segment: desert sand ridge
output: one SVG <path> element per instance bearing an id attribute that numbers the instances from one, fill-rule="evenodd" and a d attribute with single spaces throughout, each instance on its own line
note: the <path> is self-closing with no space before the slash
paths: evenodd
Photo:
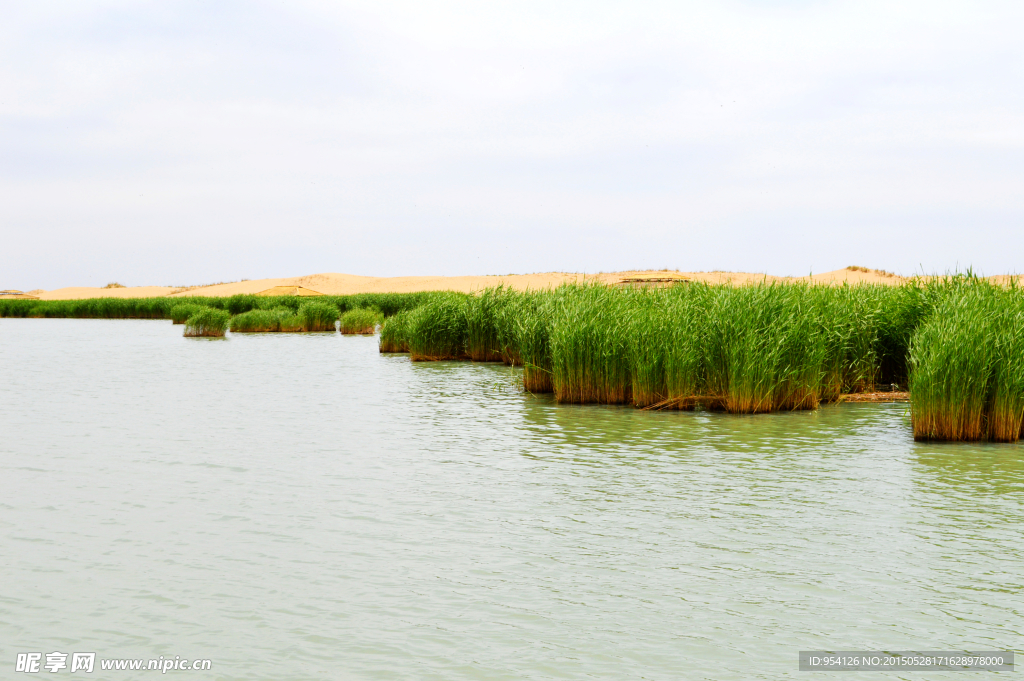
<path id="1" fill-rule="evenodd" d="M 72 287 L 33 293 L 43 300 L 76 299 L 107 297 L 180 297 L 199 296 L 224 297 L 240 294 L 254 294 L 276 286 L 301 286 L 329 295 L 346 295 L 362 293 L 409 292 L 444 290 L 472 292 L 502 284 L 520 290 L 539 290 L 555 287 L 563 283 L 586 282 L 613 284 L 627 278 L 681 278 L 718 284 L 744 285 L 765 282 L 810 282 L 819 284 L 870 283 L 893 285 L 905 282 L 907 278 L 876 270 L 847 268 L 825 273 L 802 277 L 782 277 L 759 273 L 727 272 L 695 272 L 640 270 L 592 274 L 557 272 L 511 275 L 374 277 L 335 273 L 315 274 L 297 277 L 254 280 L 187 288 L 148 286 L 116 288 Z M 989 278 L 995 282 L 1005 284 L 1012 277 L 1002 275 Z"/>

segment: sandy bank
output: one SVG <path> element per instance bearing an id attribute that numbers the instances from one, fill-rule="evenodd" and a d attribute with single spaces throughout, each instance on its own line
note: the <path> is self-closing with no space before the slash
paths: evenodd
<path id="1" fill-rule="evenodd" d="M 154 286 L 114 288 L 71 287 L 37 293 L 40 299 L 47 300 L 107 297 L 209 296 L 216 297 L 255 293 L 277 286 L 301 286 L 331 295 L 344 295 L 367 293 L 448 290 L 471 292 L 502 284 L 518 289 L 545 289 L 572 282 L 595 282 L 613 284 L 630 277 L 683 277 L 691 280 L 738 285 L 780 281 L 842 284 L 873 283 L 893 285 L 905 282 L 906 278 L 878 271 L 848 268 L 806 277 L 780 277 L 759 273 L 724 272 L 632 271 L 593 274 L 553 272 L 522 275 L 373 277 L 334 273 L 315 274 L 297 277 L 254 280 L 198 287 L 188 289 Z M 1005 285 L 1010 276 L 1002 275 L 989 278 Z"/>

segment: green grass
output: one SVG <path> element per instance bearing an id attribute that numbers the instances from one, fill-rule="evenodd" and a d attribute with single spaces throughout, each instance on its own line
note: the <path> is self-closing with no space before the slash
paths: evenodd
<path id="1" fill-rule="evenodd" d="M 318 300 L 313 300 L 302 303 L 298 309 L 298 316 L 302 324 L 302 330 L 308 332 L 335 331 L 335 323 L 340 315 L 338 307 L 332 303 Z"/>
<path id="2" fill-rule="evenodd" d="M 343 313 L 340 317 L 340 332 L 343 334 L 358 334 L 371 335 L 376 332 L 376 328 L 383 320 L 383 315 L 379 312 L 373 309 L 363 308 L 356 308 Z"/>
<path id="3" fill-rule="evenodd" d="M 667 289 L 616 289 L 600 286 L 566 286 L 550 295 L 549 334 L 552 387 L 558 402 L 618 404 L 683 408 L 702 406 L 741 414 L 816 407 L 825 391 L 826 365 L 831 368 L 832 396 L 836 398 L 848 381 L 861 388 L 869 386 L 874 365 L 872 334 L 863 332 L 864 316 L 852 313 L 833 324 L 835 307 L 851 306 L 848 293 L 835 289 L 826 290 L 802 285 L 766 285 L 735 288 L 688 283 Z M 855 356 L 859 348 L 868 356 Z"/>
<path id="4" fill-rule="evenodd" d="M 184 336 L 189 337 L 223 337 L 228 328 L 231 317 L 229 312 L 212 308 L 203 308 L 191 315 L 186 322 Z"/>
<path id="5" fill-rule="evenodd" d="M 878 346 L 880 303 L 879 295 L 885 293 L 881 286 L 864 286 L 852 287 L 845 285 L 837 287 L 810 286 L 807 292 L 811 313 L 816 317 L 824 345 L 819 390 L 819 399 L 826 402 L 834 401 L 843 393 L 873 391 L 879 375 Z"/>

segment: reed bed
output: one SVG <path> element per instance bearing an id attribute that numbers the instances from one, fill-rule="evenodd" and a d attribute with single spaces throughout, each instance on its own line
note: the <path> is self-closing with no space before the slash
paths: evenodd
<path id="1" fill-rule="evenodd" d="M 553 297 L 540 295 L 532 297 L 521 306 L 508 334 L 513 347 L 505 349 L 505 354 L 510 364 L 515 364 L 517 358 L 523 369 L 523 385 L 525 390 L 532 393 L 550 393 L 554 392 L 551 345 L 550 341 L 552 316 L 551 309 Z"/>
<path id="2" fill-rule="evenodd" d="M 629 328 L 634 309 L 629 305 L 630 295 L 604 285 L 564 287 L 555 298 L 551 309 L 550 342 L 552 387 L 557 401 L 565 403 L 581 403 L 621 404 L 631 400 L 631 374 L 629 364 Z"/>
<path id="3" fill-rule="evenodd" d="M 466 351 L 471 360 L 481 362 L 502 362 L 502 344 L 499 338 L 499 316 L 507 303 L 506 299 L 513 295 L 510 289 L 500 287 L 485 290 L 481 294 L 469 297 L 466 302 L 466 316 L 467 330 Z"/>
<path id="4" fill-rule="evenodd" d="M 187 319 L 183 336 L 190 337 L 223 337 L 230 323 L 231 315 L 227 311 L 210 308 L 202 308 Z"/>
<path id="5" fill-rule="evenodd" d="M 667 291 L 646 291 L 642 289 L 632 292 L 638 304 L 630 332 L 629 360 L 632 377 L 632 396 L 634 406 L 644 408 L 657 405 L 663 408 L 692 409 L 699 405 L 710 407 L 718 406 L 702 394 L 706 389 L 703 359 L 703 348 L 708 336 L 708 313 L 714 288 L 702 284 L 673 287 Z"/>
<path id="6" fill-rule="evenodd" d="M 0 317 L 44 318 L 140 319 L 170 319 L 169 313 L 172 307 L 184 301 L 160 296 L 159 298 L 104 298 L 73 300 L 0 300 Z"/>
<path id="7" fill-rule="evenodd" d="M 433 298 L 410 315 L 408 335 L 411 361 L 429 361 L 469 359 L 467 347 L 469 330 L 468 321 L 468 295 L 450 292 Z"/>
<path id="8" fill-rule="evenodd" d="M 493 316 L 495 327 L 494 335 L 501 361 L 508 366 L 524 366 L 524 361 L 521 353 L 523 344 L 522 335 L 522 320 L 535 313 L 535 305 L 538 297 L 528 292 L 519 292 L 505 287 L 496 299 L 496 304 Z"/>
<path id="9" fill-rule="evenodd" d="M 448 360 L 500 361 L 523 368 L 523 387 L 532 393 L 551 392 L 562 403 L 628 404 L 647 409 L 713 409 L 743 414 L 814 408 L 846 394 L 909 386 L 914 435 L 917 439 L 1014 441 L 1020 438 L 1024 412 L 1024 291 L 1002 288 L 966 275 L 889 286 L 863 285 L 839 287 L 787 284 L 736 287 L 689 283 L 662 289 L 627 289 L 574 285 L 538 292 L 521 292 L 500 287 L 472 295 L 444 292 L 306 298 L 245 296 L 226 298 L 97 299 L 74 301 L 0 300 L 0 316 L 171 319 L 185 322 L 188 335 L 222 335 L 230 320 L 231 331 L 331 330 L 337 318 L 344 317 L 343 328 L 368 332 L 381 322 L 380 352 L 409 352 L 413 361 Z"/>
<path id="10" fill-rule="evenodd" d="M 371 335 L 375 333 L 378 325 L 382 323 L 383 319 L 383 315 L 376 310 L 367 308 L 355 308 L 340 315 L 340 331 L 342 334 L 353 335 L 358 334 L 367 335 Z"/>
<path id="11" fill-rule="evenodd" d="M 311 299 L 294 296 L 271 296 L 238 295 L 224 298 L 199 296 L 139 298 L 98 298 L 75 300 L 0 300 L 0 317 L 142 319 L 171 319 L 170 312 L 178 304 L 192 304 L 226 310 L 234 316 L 255 309 L 272 309 L 284 307 L 296 312 L 301 304 Z M 419 307 L 439 293 L 433 292 L 409 293 L 359 294 L 347 296 L 323 296 L 314 299 L 318 302 L 333 304 L 342 312 L 357 308 L 375 308 L 387 317 L 404 310 L 411 310 Z"/>
<path id="12" fill-rule="evenodd" d="M 173 324 L 185 324 L 189 318 L 206 307 L 200 304 L 188 303 L 181 303 L 170 308 L 169 313 L 170 318 Z"/>
<path id="13" fill-rule="evenodd" d="M 382 347 L 403 347 L 398 339 L 400 327 L 415 359 L 474 359 L 522 366 L 524 388 L 531 392 L 554 392 L 557 402 L 571 403 L 628 404 L 643 408 L 676 409 L 708 408 L 743 414 L 814 408 L 852 392 L 872 391 L 879 382 L 905 384 L 908 373 L 906 357 L 890 358 L 892 352 L 907 352 L 914 327 L 924 323 L 951 285 L 923 285 L 915 282 L 901 287 L 869 286 L 813 286 L 805 284 L 768 284 L 738 288 L 691 283 L 660 289 L 629 289 L 572 285 L 545 292 L 526 293 L 497 288 L 472 296 L 446 293 L 416 310 L 382 336 Z"/>
<path id="14" fill-rule="evenodd" d="M 818 405 L 814 379 L 808 380 L 803 374 L 814 374 L 820 370 L 820 360 L 804 356 L 807 347 L 821 349 L 820 339 L 815 337 L 813 320 L 799 313 L 802 290 L 795 287 L 765 285 L 735 289 L 718 288 L 708 299 L 703 313 L 705 326 L 700 348 L 700 380 L 697 385 L 705 407 L 723 409 L 735 413 L 760 413 Z"/>
<path id="15" fill-rule="evenodd" d="M 301 304 L 297 314 L 301 322 L 303 331 L 312 332 L 334 331 L 336 322 L 340 315 L 338 307 L 332 303 L 315 300 Z"/>
<path id="16" fill-rule="evenodd" d="M 270 310 L 256 309 L 233 316 L 230 322 L 230 331 L 241 333 L 298 332 L 303 330 L 303 321 L 291 308 L 275 308 Z"/>
<path id="17" fill-rule="evenodd" d="M 915 440 L 971 441 L 984 439 L 1009 442 L 1019 440 L 1024 416 L 1024 297 L 1018 289 L 1005 290 L 977 280 L 967 278 L 951 285 L 929 318 L 913 336 L 909 349 L 911 414 Z"/>
<path id="18" fill-rule="evenodd" d="M 387 318 L 382 322 L 380 330 L 379 351 L 383 353 L 409 353 L 409 320 L 414 311 L 408 310 L 403 310 Z"/>

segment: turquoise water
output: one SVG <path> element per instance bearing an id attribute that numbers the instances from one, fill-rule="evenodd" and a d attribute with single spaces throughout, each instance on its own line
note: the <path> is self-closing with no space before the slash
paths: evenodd
<path id="1" fill-rule="evenodd" d="M 798 413 L 753 416 L 639 412 L 629 408 L 563 406 L 518 392 L 509 367 L 463 363 L 411 364 L 405 356 L 380 356 L 375 339 L 332 334 L 231 336 L 226 339 L 184 339 L 179 326 L 153 321 L 0 319 L 0 663 L 13 672 L 17 652 L 95 651 L 99 658 L 209 658 L 214 669 L 168 675 L 210 679 L 770 679 L 796 677 L 799 649 L 986 650 L 1018 647 L 1024 623 L 1024 448 L 1017 445 L 938 445 L 913 442 L 904 404 L 851 404 Z M 95 673 L 92 678 L 145 678 L 149 674 Z"/>

